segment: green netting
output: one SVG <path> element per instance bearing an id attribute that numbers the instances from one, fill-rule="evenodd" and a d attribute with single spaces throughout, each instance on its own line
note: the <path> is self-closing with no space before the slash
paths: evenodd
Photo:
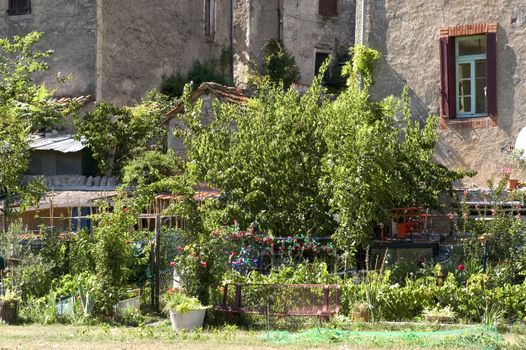
<path id="1" fill-rule="evenodd" d="M 502 345 L 503 339 L 495 328 L 484 326 L 474 326 L 460 329 L 437 331 L 355 331 L 321 328 L 315 328 L 296 333 L 292 333 L 287 331 L 276 331 L 268 332 L 266 336 L 267 340 L 279 344 L 308 343 L 312 344 L 321 343 L 339 343 L 351 345 L 363 345 L 387 347 L 396 346 L 427 347 L 443 347 L 447 349 L 452 347 L 470 349 L 497 349 Z"/>

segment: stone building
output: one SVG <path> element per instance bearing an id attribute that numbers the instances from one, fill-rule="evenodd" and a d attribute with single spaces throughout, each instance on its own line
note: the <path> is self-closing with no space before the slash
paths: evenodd
<path id="1" fill-rule="evenodd" d="M 294 56 L 301 73 L 301 78 L 299 83 L 309 85 L 313 78 L 326 58 L 331 54 L 335 59 L 334 65 L 346 56 L 350 47 L 354 42 L 355 14 L 355 0 L 270 0 L 266 1 L 248 0 L 236 0 L 234 11 L 234 36 L 233 40 L 234 66 L 234 77 L 237 85 L 243 85 L 246 81 L 251 64 L 260 67 L 264 53 L 262 48 L 269 39 L 278 39 L 282 41 L 286 49 Z"/>
<path id="2" fill-rule="evenodd" d="M 0 35 L 6 37 L 25 34 L 31 31 L 41 31 L 45 33 L 40 45 L 42 49 L 54 49 L 55 53 L 50 60 L 50 71 L 40 77 L 48 85 L 56 89 L 56 96 L 88 95 L 122 105 L 134 103 L 153 87 L 159 87 L 164 77 L 177 73 L 186 74 L 196 60 L 203 61 L 215 59 L 222 64 L 221 70 L 236 83 L 246 82 L 248 69 L 262 64 L 263 44 L 270 39 L 281 39 L 296 59 L 302 75 L 301 83 L 309 84 L 323 59 L 330 53 L 338 58 L 343 56 L 354 41 L 354 0 L 197 0 L 158 0 L 154 2 L 142 0 L 1 0 L 0 5 Z M 56 85 L 55 76 L 59 72 L 64 76 L 71 74 L 73 79 L 62 85 Z"/>
<path id="3" fill-rule="evenodd" d="M 372 90 L 373 96 L 382 97 L 392 94 L 399 96 L 405 84 L 409 87 L 413 114 L 417 117 L 424 118 L 431 113 L 441 116 L 440 140 L 435 152 L 436 159 L 449 167 L 461 167 L 479 172 L 476 176 L 465 181 L 482 187 L 489 178 L 497 179 L 504 167 L 513 166 L 509 156 L 519 132 L 526 124 L 526 106 L 524 102 L 526 85 L 526 65 L 521 60 L 525 59 L 526 7 L 523 1 L 509 0 L 481 1 L 469 0 L 457 1 L 440 0 L 436 1 L 358 0 L 356 41 L 378 50 L 383 54 L 375 75 L 376 84 Z M 519 177 L 523 182 L 526 177 Z"/>

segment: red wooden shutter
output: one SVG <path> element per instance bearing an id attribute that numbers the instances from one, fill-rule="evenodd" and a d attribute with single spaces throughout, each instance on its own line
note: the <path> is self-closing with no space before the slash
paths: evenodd
<path id="1" fill-rule="evenodd" d="M 487 112 L 488 116 L 497 116 L 497 56 L 497 42 L 496 33 L 490 31 L 487 35 L 487 86 L 486 90 L 487 106 Z"/>
<path id="2" fill-rule="evenodd" d="M 453 118 L 456 116 L 456 104 L 455 75 L 455 48 L 454 37 L 440 37 L 440 73 L 441 71 L 440 80 L 441 84 L 440 88 L 441 104 L 441 114 L 446 117 Z"/>

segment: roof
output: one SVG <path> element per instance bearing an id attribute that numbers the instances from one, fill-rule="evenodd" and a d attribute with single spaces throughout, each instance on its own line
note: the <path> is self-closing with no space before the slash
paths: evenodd
<path id="1" fill-rule="evenodd" d="M 56 151 L 64 153 L 71 153 L 78 152 L 85 148 L 85 140 L 82 136 L 80 140 L 76 140 L 74 135 L 65 134 L 35 134 L 30 136 L 29 141 L 29 145 L 30 149 L 34 150 L 45 151 Z"/>
<path id="2" fill-rule="evenodd" d="M 66 96 L 62 97 L 55 97 L 50 100 L 51 103 L 54 103 L 63 106 L 68 104 L 74 101 L 75 102 L 80 104 L 83 105 L 90 101 L 91 99 L 91 95 L 79 95 L 81 96 L 71 97 Z"/>
<path id="3" fill-rule="evenodd" d="M 117 191 L 53 191 L 51 192 L 47 192 L 39 204 L 39 209 L 43 209 L 50 208 L 52 204 L 54 207 L 83 207 L 94 206 L 96 201 L 98 200 L 111 198 L 117 195 Z"/>
<path id="4" fill-rule="evenodd" d="M 194 194 L 193 199 L 198 202 L 200 202 L 206 199 L 214 198 L 218 198 L 220 196 L 220 192 L 216 190 L 209 190 L 205 191 L 196 191 Z M 178 200 L 182 198 L 182 196 L 181 195 L 169 194 L 160 194 L 155 197 L 156 199 L 161 200 Z"/>
<path id="5" fill-rule="evenodd" d="M 231 87 L 212 82 L 203 82 L 199 87 L 199 88 L 192 92 L 189 99 L 192 104 L 194 102 L 205 93 L 209 93 L 213 95 L 218 99 L 223 102 L 234 103 L 242 103 L 246 102 L 250 98 L 246 91 L 235 87 Z M 184 111 L 184 106 L 181 101 L 176 107 L 166 114 L 165 124 L 175 115 Z"/>

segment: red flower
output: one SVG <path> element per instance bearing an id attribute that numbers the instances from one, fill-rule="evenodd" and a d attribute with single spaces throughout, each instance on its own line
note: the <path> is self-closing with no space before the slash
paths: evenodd
<path id="1" fill-rule="evenodd" d="M 171 261 L 170 264 L 171 267 L 174 267 L 175 266 L 175 262 L 173 261 Z"/>
<path id="2" fill-rule="evenodd" d="M 464 271 L 464 267 L 465 268 L 463 264 L 459 264 L 457 267 L 457 270 L 460 271 Z"/>
<path id="3" fill-rule="evenodd" d="M 180 244 L 177 249 L 179 253 L 183 250 L 182 246 Z"/>
<path id="4" fill-rule="evenodd" d="M 129 210 L 126 206 L 124 209 L 123 207 L 123 211 L 127 213 Z"/>
<path id="5" fill-rule="evenodd" d="M 205 261 L 201 261 L 200 265 L 202 266 L 200 267 L 206 268 L 207 264 Z"/>

